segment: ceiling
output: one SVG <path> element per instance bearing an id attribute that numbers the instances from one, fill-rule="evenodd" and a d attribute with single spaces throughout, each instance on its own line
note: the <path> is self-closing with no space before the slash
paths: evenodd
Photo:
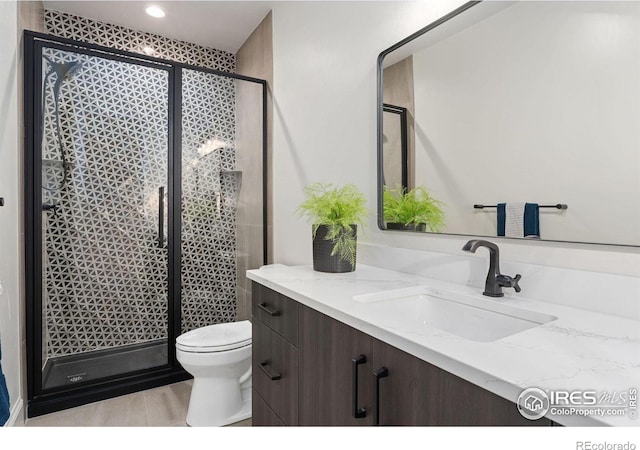
<path id="1" fill-rule="evenodd" d="M 45 9 L 51 9 L 168 37 L 230 52 L 235 54 L 240 47 L 271 9 L 272 1 L 147 1 L 117 1 L 113 0 L 95 1 L 91 0 L 79 1 L 53 1 L 43 0 Z M 145 14 L 145 9 L 151 5 L 160 6 L 166 13 L 165 17 L 158 19 Z"/>

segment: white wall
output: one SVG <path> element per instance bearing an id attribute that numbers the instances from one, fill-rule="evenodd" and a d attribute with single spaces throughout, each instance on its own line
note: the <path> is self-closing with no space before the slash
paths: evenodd
<path id="1" fill-rule="evenodd" d="M 518 2 L 446 39 L 414 54 L 416 183 L 426 185 L 434 197 L 444 201 L 447 220 L 446 232 L 496 236 L 496 209 L 474 210 L 472 204 L 524 201 L 546 204 L 567 203 L 567 211 L 540 209 L 540 230 L 543 239 L 640 245 L 640 208 L 631 206 L 640 204 L 640 47 L 640 3 L 628 2 L 589 1 L 585 2 Z"/>
<path id="2" fill-rule="evenodd" d="M 22 213 L 20 206 L 20 156 L 19 152 L 17 66 L 18 62 L 17 47 L 17 5 L 15 1 L 1 1 L 0 6 L 0 80 L 0 197 L 4 197 L 6 206 L 0 207 L 0 282 L 2 287 L 0 294 L 0 337 L 2 345 L 2 368 L 7 380 L 13 416 L 10 420 L 15 420 L 15 413 L 21 406 L 21 378 L 20 339 L 21 322 L 20 305 L 21 288 L 20 279 L 20 217 Z"/>
<path id="3" fill-rule="evenodd" d="M 302 187 L 316 181 L 343 183 L 352 182 L 359 186 L 371 201 L 371 230 L 375 222 L 375 148 L 376 61 L 377 53 L 463 2 L 453 0 L 440 0 L 425 2 L 283 2 L 275 5 L 273 17 L 274 71 L 274 151 L 273 161 L 274 231 L 274 262 L 302 263 L 311 261 L 311 226 L 295 215 L 296 208 L 303 200 Z"/>
<path id="4" fill-rule="evenodd" d="M 371 210 L 368 229 L 360 240 L 389 246 L 428 250 L 458 255 L 467 238 L 458 236 L 426 235 L 381 231 L 377 229 L 375 208 L 376 188 L 376 126 L 375 115 L 376 93 L 376 59 L 379 52 L 460 5 L 462 1 L 436 0 L 427 2 L 284 2 L 274 5 L 274 147 L 273 166 L 274 262 L 286 264 L 311 264 L 310 225 L 295 215 L 297 205 L 303 200 L 302 187 L 312 181 L 355 182 L 368 197 Z M 640 274 L 640 253 L 638 249 L 577 244 L 530 242 L 496 238 L 505 260 L 633 275 Z"/>

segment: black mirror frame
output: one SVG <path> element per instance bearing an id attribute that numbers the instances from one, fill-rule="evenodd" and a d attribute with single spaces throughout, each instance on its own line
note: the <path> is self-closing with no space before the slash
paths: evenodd
<path id="1" fill-rule="evenodd" d="M 383 51 L 378 55 L 377 62 L 377 98 L 376 102 L 377 132 L 377 222 L 379 230 L 387 230 L 384 222 L 383 201 L 383 114 L 385 106 L 383 102 L 383 60 L 388 54 L 448 21 L 472 7 L 482 2 L 482 0 L 470 1 L 466 3 L 449 13 Z"/>
<path id="2" fill-rule="evenodd" d="M 389 231 L 384 222 L 383 193 L 383 153 L 382 149 L 383 143 L 383 134 L 382 130 L 383 120 L 383 60 L 388 54 L 450 20 L 469 9 L 483 2 L 483 0 L 478 0 L 465 3 L 456 9 L 412 34 L 390 47 L 380 53 L 377 59 L 377 88 L 376 111 L 377 135 L 377 222 L 379 230 Z M 504 240 L 502 239 L 514 240 L 524 242 L 536 242 L 546 244 L 550 244 L 557 242 L 575 244 L 593 247 L 594 245 L 603 248 L 609 248 L 613 247 L 622 248 L 640 248 L 640 245 L 562 240 L 526 240 L 524 241 L 520 238 L 502 237 L 490 236 L 490 238 Z M 442 235 L 457 236 L 475 236 L 473 235 L 454 233 L 437 233 Z M 390 230 L 393 231 L 406 231 L 428 235 L 433 233 L 427 233 L 409 230 Z M 560 204 L 551 206 L 560 209 L 567 209 L 565 208 L 559 208 Z"/>

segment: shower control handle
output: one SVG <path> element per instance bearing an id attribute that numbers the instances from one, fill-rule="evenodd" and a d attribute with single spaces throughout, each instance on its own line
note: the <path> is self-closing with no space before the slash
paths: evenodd
<path id="1" fill-rule="evenodd" d="M 158 206 L 159 204 L 158 211 L 158 237 L 157 242 L 158 248 L 165 248 L 164 241 L 164 193 L 165 187 L 159 187 Z"/>
<path id="2" fill-rule="evenodd" d="M 262 302 L 257 305 L 260 309 L 264 311 L 271 316 L 278 316 L 280 315 L 280 311 L 276 309 L 269 308 L 266 302 Z"/>
<path id="3" fill-rule="evenodd" d="M 260 362 L 259 366 L 262 371 L 273 381 L 276 381 L 281 379 L 281 374 L 277 372 L 271 372 L 268 368 L 269 361 L 265 361 L 261 363 Z"/>

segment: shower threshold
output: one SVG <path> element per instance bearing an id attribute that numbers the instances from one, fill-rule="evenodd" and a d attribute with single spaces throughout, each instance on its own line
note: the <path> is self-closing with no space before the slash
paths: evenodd
<path id="1" fill-rule="evenodd" d="M 43 370 L 43 388 L 46 389 L 83 383 L 89 381 L 120 375 L 161 366 L 168 364 L 167 341 L 162 339 L 157 341 L 148 342 L 101 350 L 52 358 L 48 359 Z"/>

